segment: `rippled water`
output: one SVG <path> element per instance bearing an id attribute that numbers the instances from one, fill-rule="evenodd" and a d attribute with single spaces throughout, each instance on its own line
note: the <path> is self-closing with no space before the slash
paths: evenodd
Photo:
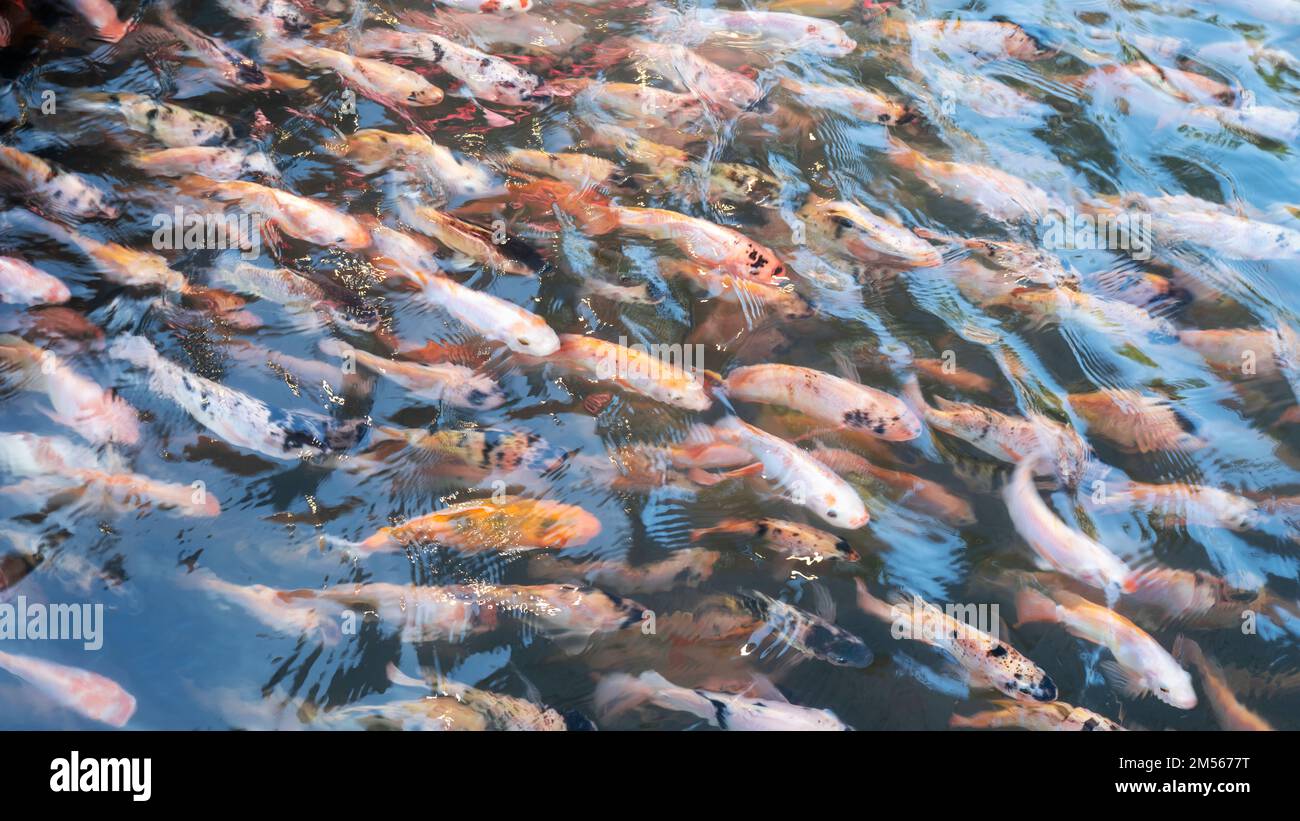
<path id="1" fill-rule="evenodd" d="M 625 206 L 663 207 L 732 227 L 778 253 L 814 314 L 803 319 L 738 310 L 663 273 L 680 248 L 620 234 L 595 235 L 508 192 L 476 197 L 419 188 L 421 200 L 524 242 L 541 257 L 536 277 L 445 261 L 457 280 L 536 312 L 556 331 L 628 343 L 700 344 L 709 372 L 769 361 L 817 368 L 901 395 L 914 358 L 948 363 L 988 384 L 922 377 L 923 392 L 1016 414 L 1040 412 L 1081 432 L 1096 452 L 1088 478 L 1075 490 L 1042 481 L 1051 508 L 1135 567 L 1203 570 L 1257 594 L 1258 628 L 1139 622 L 1167 649 L 1184 633 L 1217 660 L 1240 701 L 1277 728 L 1297 728 L 1297 530 L 1267 503 L 1298 494 L 1296 398 L 1271 348 L 1255 352 L 1256 373 L 1236 367 L 1241 345 L 1217 368 L 1169 333 L 1145 333 L 1130 321 L 1038 323 L 1026 312 L 971 297 L 968 253 L 944 242 L 945 265 L 914 269 L 852 259 L 846 244 L 800 225 L 796 213 L 810 197 L 855 201 L 912 229 L 1048 245 L 1088 293 L 1137 304 L 1181 330 L 1296 327 L 1295 259 L 1239 260 L 1198 242 L 1162 246 L 1150 262 L 1119 251 L 1060 248 L 1043 219 L 1004 223 L 933 189 L 889 159 L 889 133 L 933 158 L 994 166 L 1033 183 L 1073 210 L 1094 196 L 1188 194 L 1274 224 L 1295 227 L 1295 133 L 1273 140 L 1190 117 L 1193 104 L 1140 77 L 1132 86 L 1090 82 L 1104 66 L 1149 64 L 1210 77 L 1228 87 L 1234 106 L 1296 109 L 1300 3 L 1201 3 L 900 3 L 886 11 L 812 0 L 777 6 L 837 21 L 857 45 L 848 56 L 825 56 L 735 34 L 695 43 L 694 29 L 654 29 L 654 6 L 545 3 L 528 13 L 577 38 L 565 48 L 492 44 L 469 14 L 450 36 L 502 56 L 557 86 L 578 76 L 672 88 L 618 47 L 622 37 L 679 38 L 716 63 L 756 79 L 766 99 L 746 112 L 701 117 L 682 131 L 604 112 L 580 93 L 516 108 L 451 95 L 435 107 L 394 107 L 349 92 L 336 73 L 263 56 L 263 36 L 213 2 L 177 2 L 178 17 L 280 73 L 308 81 L 299 88 L 232 89 L 167 37 L 155 7 L 116 49 L 91 41 L 77 17 L 30 1 L 37 23 L 10 7 L 11 44 L 0 55 L 2 141 L 82 174 L 117 198 L 121 216 L 77 225 L 84 234 L 148 250 L 156 222 L 176 204 L 175 182 L 133 168 L 129 155 L 162 146 L 110 115 L 78 115 L 70 101 L 85 91 L 135 92 L 222 117 L 273 159 L 283 189 L 399 226 L 384 174 L 364 174 L 336 155 L 340 139 L 362 128 L 425 132 L 441 145 L 498 170 L 508 148 L 587 152 L 622 164 L 601 192 Z M 654 670 L 678 685 L 771 694 L 770 681 L 794 704 L 827 709 L 856 729 L 935 729 L 990 704 L 940 652 L 902 640 L 855 605 L 855 578 L 879 594 L 907 590 L 937 604 L 999 605 L 993 629 L 1052 676 L 1061 698 L 1138 729 L 1207 729 L 1220 726 L 1207 700 L 1188 711 L 1116 693 L 1101 672 L 1108 653 L 1054 625 L 1015 625 L 1015 595 L 1035 557 L 1011 523 L 1001 493 L 1009 467 L 932 428 L 906 443 L 829 431 L 812 439 L 935 483 L 972 506 L 974 523 L 939 519 L 917 497 L 877 479 L 856 482 L 872 520 L 858 531 L 838 530 L 860 560 L 799 564 L 746 537 L 691 541 L 692 530 L 766 515 L 826 528 L 811 512 L 777 497 L 762 479 L 623 481 L 611 453 L 679 441 L 696 425 L 731 413 L 725 394 L 701 414 L 600 385 L 486 342 L 376 269 L 370 256 L 282 237 L 255 262 L 289 266 L 327 288 L 350 317 L 383 317 L 375 332 L 333 325 L 313 310 L 247 294 L 236 312 L 107 282 L 80 252 L 7 221 L 0 244 L 68 284 L 71 308 L 112 339 L 131 332 L 151 338 L 164 357 L 276 407 L 388 427 L 521 430 L 568 456 L 556 470 L 467 471 L 369 436 L 336 458 L 278 462 L 222 442 L 98 343 L 58 340 L 37 308 L 4 304 L 0 322 L 120 395 L 141 413 L 139 442 L 111 447 L 133 472 L 183 486 L 198 482 L 221 503 L 218 517 L 187 518 L 151 505 L 104 513 L 64 490 L 0 494 L 13 578 L 4 600 L 104 603 L 104 648 L 91 653 L 72 642 L 5 641 L 0 648 L 93 670 L 118 682 L 138 699 L 133 728 L 293 727 L 342 707 L 418 698 L 421 690 L 388 683 L 387 664 L 530 700 L 608 728 L 705 726 L 698 716 L 648 706 L 606 722 L 592 697 L 601 677 Z M 393 623 L 371 619 L 340 635 L 277 629 L 191 583 L 206 576 L 289 591 L 365 582 L 418 585 L 586 582 L 632 599 L 655 618 L 581 642 L 555 640 L 532 619 L 502 616 L 496 629 L 455 641 L 403 643 Z M 353 561 L 338 545 L 388 525 L 496 490 L 578 505 L 600 520 L 597 536 L 553 555 L 423 545 Z M 415 397 L 393 381 L 346 373 L 317 346 L 331 335 L 384 357 L 431 343 L 495 379 L 507 398 L 499 408 L 473 411 Z M 1189 482 L 1235 492 L 1262 505 L 1258 525 L 1235 530 L 1085 504 L 1127 478 L 1148 483 Z M 1200 445 L 1139 452 L 1118 447 L 1066 397 L 1104 389 L 1130 389 L 1165 398 Z M 745 163 L 778 183 L 740 202 L 716 198 L 697 177 L 675 186 L 599 140 L 615 124 L 681 147 L 702 163 Z M 860 637 L 875 658 L 866 668 L 810 658 L 750 622 L 764 609 L 757 593 L 793 604 Z M 1053 53 L 1040 60 L 979 60 L 941 39 L 933 48 L 904 32 L 906 23 L 930 19 L 1014 21 Z M 310 13 L 314 42 L 348 49 L 348 28 L 386 25 L 428 4 L 321 0 Z M 888 127 L 799 99 L 781 80 L 876 89 L 917 114 Z M 0 677 L 0 727 L 96 727 L 12 677 Z M 644 591 L 617 576 L 697 546 L 718 552 L 710 575 Z M 11 372 L 3 396 L 3 430 L 84 439 L 51 419 L 45 394 L 21 389 Z M 191 283 L 216 286 L 228 253 L 160 250 Z M 811 427 L 772 406 L 734 403 L 743 419 L 791 439 Z M 1022 102 L 1017 112 L 969 85 L 973 77 L 995 80 Z M 449 92 L 455 83 L 417 59 L 397 58 Z M 16 553 L 39 549 L 43 561 L 23 577 Z M 647 286 L 640 302 L 599 285 Z"/>

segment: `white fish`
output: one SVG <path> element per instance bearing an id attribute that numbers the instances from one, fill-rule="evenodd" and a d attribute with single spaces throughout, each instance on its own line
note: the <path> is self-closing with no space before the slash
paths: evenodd
<path id="1" fill-rule="evenodd" d="M 665 709 L 689 713 L 722 730 L 755 731 L 841 731 L 851 729 L 828 710 L 803 707 L 775 699 L 748 697 L 742 693 L 726 693 L 681 687 L 673 684 L 656 672 L 648 671 L 636 677 L 620 673 L 604 676 L 598 684 L 594 698 L 598 711 L 606 721 L 644 704 L 651 704 Z"/>

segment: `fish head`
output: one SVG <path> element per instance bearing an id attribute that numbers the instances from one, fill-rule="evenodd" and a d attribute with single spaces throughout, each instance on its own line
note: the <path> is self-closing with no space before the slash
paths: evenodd
<path id="1" fill-rule="evenodd" d="M 1058 688 L 1050 676 L 1040 670 L 1036 670 L 1034 676 L 1027 676 L 1026 679 L 1017 680 L 1016 685 L 1019 692 L 1023 693 L 1038 702 L 1046 703 L 1055 701 L 1058 696 Z"/>
<path id="2" fill-rule="evenodd" d="M 811 651 L 831 664 L 837 666 L 856 668 L 864 668 L 870 665 L 873 655 L 870 650 L 861 640 L 849 633 L 833 626 L 814 623 L 809 628 L 803 640 L 806 645 Z"/>
<path id="3" fill-rule="evenodd" d="M 1148 675 L 1147 685 L 1154 696 L 1161 701 L 1179 709 L 1189 710 L 1194 708 L 1198 703 L 1190 674 L 1171 660 L 1156 671 Z"/>

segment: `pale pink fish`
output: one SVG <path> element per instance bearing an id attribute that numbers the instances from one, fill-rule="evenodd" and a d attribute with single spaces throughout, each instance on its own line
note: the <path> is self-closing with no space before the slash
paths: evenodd
<path id="1" fill-rule="evenodd" d="M 37 689 L 61 705 L 87 718 L 118 728 L 126 726 L 136 710 L 136 699 L 114 681 L 91 671 L 46 661 L 34 657 L 0 652 L 0 667 Z"/>
<path id="2" fill-rule="evenodd" d="M 1042 560 L 1055 569 L 1080 581 L 1102 590 L 1133 590 L 1135 585 L 1130 568 L 1108 548 L 1064 523 L 1041 498 L 1034 482 L 1034 457 L 1020 461 L 1004 489 L 1003 497 L 1016 530 Z"/>
<path id="3" fill-rule="evenodd" d="M 698 375 L 685 367 L 684 352 L 679 350 L 676 363 L 668 350 L 659 355 L 641 346 L 630 347 L 583 335 L 563 334 L 559 337 L 561 345 L 559 350 L 549 356 L 545 361 L 577 375 L 617 385 L 659 401 L 689 410 L 703 411 L 711 407 L 711 401 Z"/>
<path id="4" fill-rule="evenodd" d="M 807 202 L 798 214 L 805 227 L 806 238 L 820 246 L 851 258 L 868 262 L 893 262 L 918 267 L 934 267 L 943 264 L 942 254 L 918 236 L 894 220 L 879 216 L 855 202 L 827 199 L 811 194 Z"/>
<path id="5" fill-rule="evenodd" d="M 885 392 L 814 369 L 780 364 L 759 364 L 736 368 L 727 375 L 725 382 L 727 393 L 732 398 L 740 401 L 773 404 L 791 408 L 835 427 L 844 427 L 865 432 L 888 441 L 907 441 L 919 437 L 922 427 L 921 422 L 902 400 Z"/>
<path id="6" fill-rule="evenodd" d="M 536 95 L 541 82 L 540 78 L 499 57 L 454 42 L 437 34 L 426 32 L 410 32 L 375 28 L 366 30 L 360 38 L 359 53 L 364 56 L 391 55 L 414 58 L 436 65 L 461 83 L 461 87 L 452 93 L 487 101 L 520 106 L 541 102 Z"/>
<path id="7" fill-rule="evenodd" d="M 206 569 L 201 568 L 182 577 L 180 584 L 204 591 L 215 597 L 242 608 L 267 627 L 290 634 L 334 636 L 331 630 L 338 622 L 332 622 L 335 612 L 322 612 L 315 597 L 305 592 L 282 591 L 260 584 L 240 585 L 225 581 Z"/>
<path id="8" fill-rule="evenodd" d="M 25 389 L 45 392 L 52 405 L 51 418 L 71 428 L 90 441 L 97 443 L 115 442 L 134 445 L 139 439 L 139 424 L 136 411 L 126 402 L 79 373 L 51 351 L 45 351 L 18 337 L 3 334 L 0 338 L 0 360 L 15 366 L 26 378 Z"/>
<path id="9" fill-rule="evenodd" d="M 761 46 L 800 51 L 832 57 L 846 56 L 856 49 L 857 43 L 847 35 L 840 25 L 830 20 L 783 12 L 747 11 L 733 11 L 700 8 L 681 14 L 666 12 L 659 15 L 659 19 L 666 29 L 676 29 L 688 37 L 726 39 L 751 38 Z"/>
<path id="10" fill-rule="evenodd" d="M 1134 623 L 1110 609 L 1064 591 L 1055 594 L 1056 601 L 1032 589 L 1019 591 L 1016 602 L 1018 623 L 1045 622 L 1060 623 L 1073 635 L 1108 649 L 1114 660 L 1102 662 L 1102 667 L 1120 690 L 1132 698 L 1149 693 L 1171 706 L 1185 710 L 1195 708 L 1197 700 L 1190 676 L 1159 643 Z"/>
<path id="11" fill-rule="evenodd" d="M 400 172 L 414 172 L 424 179 L 431 179 L 452 194 L 469 198 L 481 197 L 499 190 L 489 169 L 469 160 L 459 158 L 449 150 L 421 133 L 400 134 L 375 128 L 358 130 L 347 137 L 346 142 L 339 153 L 364 174 L 372 174 L 388 169 Z"/>
<path id="12" fill-rule="evenodd" d="M 262 217 L 290 236 L 316 244 L 354 250 L 370 246 L 370 235 L 356 218 L 320 202 L 256 183 L 240 181 L 216 181 L 194 174 L 177 179 L 176 186 L 184 194 L 214 198 L 220 201 L 235 202 L 244 210 Z"/>
<path id="13" fill-rule="evenodd" d="M 914 50 L 941 51 L 953 57 L 968 55 L 980 60 L 1001 60 L 1016 59 L 1028 61 L 1040 60 L 1052 56 L 1055 52 L 1040 43 L 1020 26 L 1012 22 L 954 19 L 932 19 L 909 22 L 897 21 L 897 26 L 905 28 L 912 41 Z M 887 28 L 886 33 L 894 35 L 893 31 Z"/>
<path id="14" fill-rule="evenodd" d="M 826 85 L 809 83 L 786 77 L 781 79 L 781 85 L 792 93 L 804 104 L 821 108 L 847 111 L 863 122 L 887 126 L 902 125 L 915 120 L 917 115 L 913 109 L 876 91 L 845 85 Z"/>
<path id="15" fill-rule="evenodd" d="M 88 257 L 105 279 L 117 284 L 134 288 L 159 288 L 169 291 L 183 293 L 191 289 L 183 274 L 171 268 L 165 258 L 150 251 L 136 250 L 114 242 L 101 242 L 83 233 L 78 232 L 24 210 L 14 210 L 6 214 L 9 220 L 76 248 Z"/>
<path id="16" fill-rule="evenodd" d="M 634 40 L 630 45 L 638 64 L 653 71 L 673 83 L 678 89 L 697 95 L 718 109 L 734 111 L 748 109 L 762 99 L 762 91 L 754 81 L 743 75 L 724 68 L 703 57 L 681 44 Z"/>
<path id="17" fill-rule="evenodd" d="M 1129 194 L 1117 199 L 1095 201 L 1088 206 L 1101 214 L 1110 215 L 1122 214 L 1135 221 L 1140 217 L 1148 219 L 1149 232 L 1157 242 L 1169 244 L 1186 242 L 1206 246 L 1232 259 L 1253 260 L 1293 260 L 1300 257 L 1300 231 L 1240 214 L 1233 208 L 1186 195 L 1150 197 L 1139 194 Z"/>
<path id="18" fill-rule="evenodd" d="M 871 518 L 862 500 L 852 486 L 806 451 L 735 417 L 728 417 L 713 426 L 721 441 L 743 447 L 762 463 L 764 477 L 775 484 L 791 502 L 807 508 L 831 525 L 846 529 L 855 529 L 865 526 Z"/>
<path id="19" fill-rule="evenodd" d="M 442 309 L 484 337 L 504 344 L 513 351 L 536 356 L 546 356 L 556 352 L 560 346 L 559 339 L 543 318 L 499 297 L 469 288 L 447 277 L 431 272 L 409 271 L 408 277 L 421 286 L 421 297 L 431 304 Z"/>
<path id="20" fill-rule="evenodd" d="M 353 56 L 340 51 L 313 46 L 300 41 L 267 40 L 263 46 L 263 55 L 271 59 L 288 59 L 306 67 L 332 70 L 360 93 L 383 104 L 394 107 L 438 105 L 444 98 L 443 91 L 416 72 L 375 59 Z"/>
<path id="21" fill-rule="evenodd" d="M 448 363 L 425 364 L 389 359 L 352 347 L 336 339 L 325 339 L 318 344 L 322 352 L 333 356 L 350 357 L 356 364 L 385 377 L 417 397 L 436 402 L 445 402 L 457 407 L 485 410 L 500 407 L 505 401 L 505 395 L 500 386 L 490 378 L 467 367 Z"/>
<path id="22" fill-rule="evenodd" d="M 74 110 L 95 113 L 105 113 L 121 116 L 132 130 L 144 134 L 168 147 L 180 147 L 223 144 L 232 141 L 235 135 L 230 124 L 224 119 L 169 103 L 160 102 L 145 95 L 127 92 L 97 93 L 80 93 L 70 101 L 69 106 Z"/>
<path id="23" fill-rule="evenodd" d="M 612 82 L 599 82 L 581 78 L 567 84 L 579 89 L 574 98 L 578 103 L 642 125 L 664 127 L 686 131 L 698 130 L 707 119 L 707 112 L 703 101 L 694 94 L 676 92 L 636 83 Z"/>
<path id="24" fill-rule="evenodd" d="M 256 148 L 247 148 L 216 146 L 189 146 L 141 152 L 132 156 L 129 162 L 147 173 L 159 176 L 180 176 L 196 174 L 218 181 L 234 181 L 251 174 L 257 174 L 273 179 L 279 178 L 279 173 L 270 157 Z"/>
<path id="25" fill-rule="evenodd" d="M 22 260 L 12 257 L 0 256 L 0 302 L 23 304 L 56 304 L 66 302 L 71 296 L 69 289 L 57 278 Z"/>
<path id="26" fill-rule="evenodd" d="M 938 193 L 964 202 L 991 217 L 1004 222 L 1039 220 L 1057 206 L 1054 198 L 1033 184 L 998 169 L 983 165 L 933 160 L 891 136 L 887 136 L 889 158 L 897 166 L 911 171 Z"/>
<path id="27" fill-rule="evenodd" d="M 534 5 L 533 0 L 439 0 L 439 4 L 466 12 L 472 12 L 480 14 L 492 14 L 509 16 L 521 12 L 529 11 Z"/>
<path id="28" fill-rule="evenodd" d="M 11 146 L 0 145 L 0 171 L 15 179 L 18 188 L 52 210 L 71 217 L 84 218 L 102 217 L 112 219 L 118 215 L 117 209 L 108 203 L 108 196 L 77 173 L 56 168 L 38 157 Z"/>
<path id="29" fill-rule="evenodd" d="M 415 11 L 398 12 L 398 19 L 405 25 L 417 29 L 442 33 L 453 33 L 458 38 L 482 48 L 499 45 L 514 46 L 528 51 L 550 55 L 566 53 L 585 33 L 584 27 L 572 22 L 550 19 L 535 15 L 486 15 L 440 7 L 435 15 L 430 15 Z"/>

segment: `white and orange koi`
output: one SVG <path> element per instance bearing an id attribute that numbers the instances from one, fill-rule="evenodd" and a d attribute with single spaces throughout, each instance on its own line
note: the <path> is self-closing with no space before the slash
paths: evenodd
<path id="1" fill-rule="evenodd" d="M 467 160 L 461 159 L 426 135 L 418 133 L 400 134 L 375 128 L 360 129 L 348 136 L 341 152 L 348 161 L 364 173 L 371 174 L 387 169 L 414 172 L 422 179 L 434 181 L 452 195 L 468 198 L 483 197 L 499 190 L 489 169 Z"/>
<path id="2" fill-rule="evenodd" d="M 128 403 L 80 374 L 51 351 L 45 351 L 18 337 L 3 334 L 0 338 L 0 360 L 13 366 L 25 377 L 25 389 L 46 392 L 53 410 L 49 415 L 56 421 L 67 426 L 94 443 L 116 442 L 131 445 L 139 441 L 139 424 L 136 412 Z"/>
<path id="3" fill-rule="evenodd" d="M 84 93 L 74 98 L 69 104 L 70 109 L 84 112 L 117 114 L 123 117 L 129 127 L 169 147 L 207 146 L 228 143 L 234 139 L 234 132 L 227 120 L 168 103 L 162 103 L 144 95 L 126 92 Z"/>
<path id="4" fill-rule="evenodd" d="M 177 180 L 177 188 L 183 193 L 195 196 L 209 196 L 220 201 L 234 202 L 243 210 L 259 215 L 290 236 L 315 244 L 353 250 L 364 248 L 370 244 L 370 235 L 356 218 L 320 202 L 256 183 L 243 181 L 216 181 L 197 175 L 188 175 Z"/>
<path id="5" fill-rule="evenodd" d="M 825 85 L 809 83 L 785 77 L 779 82 L 805 105 L 821 108 L 846 111 L 862 122 L 887 126 L 904 125 L 917 119 L 917 112 L 912 108 L 874 90 L 844 85 Z"/>
<path id="6" fill-rule="evenodd" d="M 1047 704 L 1038 704 L 998 700 L 999 709 L 984 711 L 969 715 L 953 714 L 948 725 L 953 728 L 986 729 L 1020 728 L 1033 731 L 1125 731 L 1124 727 L 1112 720 L 1087 708 L 1073 706 L 1060 701 Z"/>
<path id="7" fill-rule="evenodd" d="M 932 159 L 891 136 L 887 136 L 889 158 L 897 166 L 911 171 L 937 193 L 963 202 L 991 217 L 1004 222 L 1031 221 L 1040 219 L 1057 207 L 1053 197 L 1034 185 L 1020 178 L 989 166 Z"/>
<path id="8" fill-rule="evenodd" d="M 0 255 L 0 302 L 15 304 L 58 304 L 68 301 L 71 297 L 70 291 L 61 280 L 18 258 Z"/>
<path id="9" fill-rule="evenodd" d="M 321 351 L 329 355 L 343 357 L 366 369 L 383 376 L 419 398 L 435 402 L 445 402 L 457 407 L 487 410 L 499 407 L 505 402 L 504 392 L 494 380 L 465 366 L 446 363 L 424 364 L 389 359 L 351 346 L 336 339 L 325 339 L 319 345 Z"/>
<path id="10" fill-rule="evenodd" d="M 135 713 L 137 700 L 114 681 L 96 673 L 79 668 L 62 665 L 29 656 L 0 652 L 0 667 L 38 690 L 61 705 L 87 718 L 115 727 L 124 727 Z"/>
<path id="11" fill-rule="evenodd" d="M 373 27 L 361 35 L 358 49 L 361 56 L 370 57 L 382 54 L 414 58 L 436 65 L 461 83 L 459 89 L 452 91 L 462 96 L 514 106 L 521 106 L 539 103 L 540 78 L 499 57 L 457 43 L 432 32 L 407 32 Z"/>
<path id="12" fill-rule="evenodd" d="M 695 39 L 709 38 L 726 39 L 750 38 L 759 45 L 832 57 L 840 57 L 852 53 L 858 44 L 847 35 L 840 25 L 830 20 L 784 12 L 742 10 L 734 11 L 709 8 L 696 8 L 681 14 L 664 9 L 657 14 L 657 21 L 664 31 L 678 31 L 681 35 Z"/>
<path id="13" fill-rule="evenodd" d="M 793 409 L 837 427 L 841 426 L 866 432 L 888 441 L 907 441 L 919 437 L 922 428 L 921 421 L 903 401 L 885 392 L 814 369 L 778 364 L 760 364 L 735 368 L 726 376 L 725 385 L 729 397 L 742 401 L 781 405 Z"/>
<path id="14" fill-rule="evenodd" d="M 667 358 L 660 357 L 638 346 L 630 347 L 583 335 L 561 334 L 559 351 L 548 356 L 546 361 L 572 373 L 601 382 L 611 383 L 661 402 L 694 411 L 706 411 L 712 403 L 699 376 Z"/>
<path id="15" fill-rule="evenodd" d="M 279 179 L 279 173 L 270 157 L 260 150 L 250 147 L 200 146 L 188 146 L 141 152 L 131 157 L 130 162 L 147 173 L 159 176 L 181 176 L 195 174 L 219 181 L 233 181 L 255 173 L 269 179 Z"/>
<path id="16" fill-rule="evenodd" d="M 811 564 L 834 560 L 857 561 L 860 557 L 845 540 L 809 525 L 772 518 L 753 519 L 727 519 L 712 527 L 693 529 L 690 534 L 690 540 L 695 543 L 715 536 L 738 537 L 763 547 L 769 547 L 792 560 Z"/>
<path id="17" fill-rule="evenodd" d="M 42 159 L 12 146 L 0 145 L 0 170 L 15 179 L 17 188 L 37 200 L 45 207 L 67 216 L 79 218 L 117 218 L 118 210 L 109 203 L 107 195 L 78 174 L 55 167 Z"/>
<path id="18" fill-rule="evenodd" d="M 869 262 L 895 262 L 916 267 L 933 267 L 943 264 L 943 257 L 936 249 L 894 220 L 879 216 L 855 202 L 827 200 L 813 195 L 798 213 L 805 226 L 808 239 L 851 258 Z"/>

